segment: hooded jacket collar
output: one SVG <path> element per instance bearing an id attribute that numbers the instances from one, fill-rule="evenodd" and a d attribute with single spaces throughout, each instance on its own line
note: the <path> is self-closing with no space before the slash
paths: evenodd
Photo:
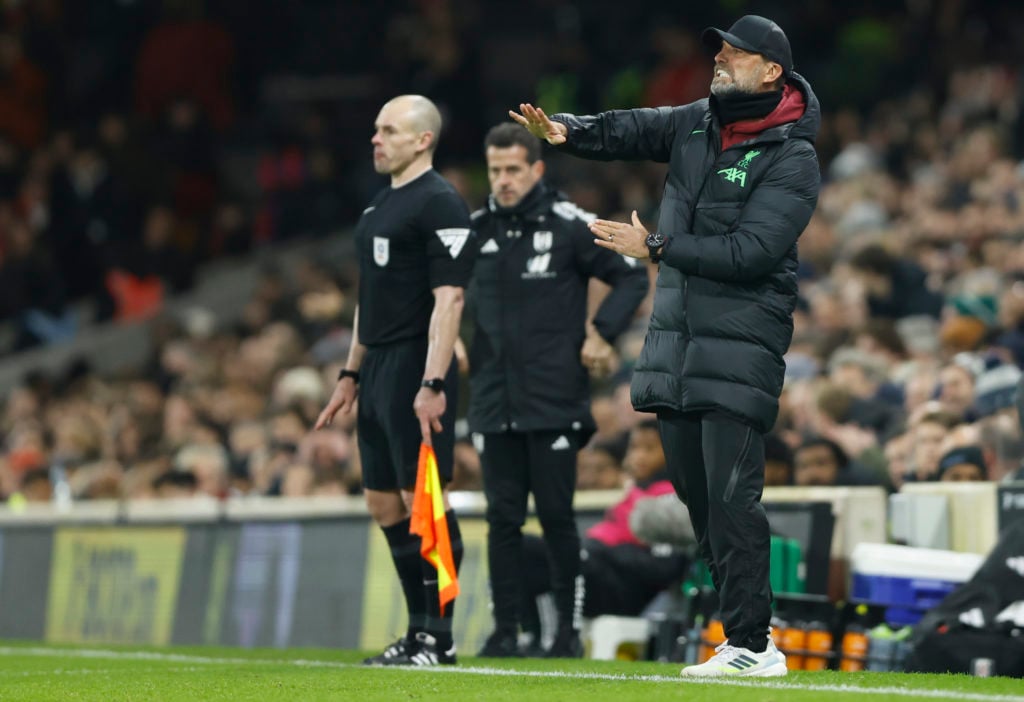
<path id="1" fill-rule="evenodd" d="M 789 74 L 783 96 L 775 110 L 761 120 L 746 120 L 723 126 L 718 125 L 710 109 L 707 118 L 711 123 L 718 127 L 721 135 L 723 151 L 733 145 L 757 138 L 762 139 L 782 140 L 789 138 L 799 138 L 814 143 L 821 124 L 821 116 L 820 105 L 809 84 L 802 76 L 794 72 Z"/>

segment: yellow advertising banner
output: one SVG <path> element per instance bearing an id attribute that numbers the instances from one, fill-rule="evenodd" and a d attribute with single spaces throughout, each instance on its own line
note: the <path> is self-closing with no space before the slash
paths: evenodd
<path id="1" fill-rule="evenodd" d="M 46 639 L 51 642 L 92 643 L 167 644 L 170 640 L 186 539 L 185 530 L 179 527 L 153 528 L 69 528 L 58 529 L 55 536 L 47 613 Z"/>

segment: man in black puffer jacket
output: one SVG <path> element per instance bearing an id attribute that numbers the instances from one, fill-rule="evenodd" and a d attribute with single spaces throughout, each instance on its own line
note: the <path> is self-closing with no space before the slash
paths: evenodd
<path id="1" fill-rule="evenodd" d="M 468 421 L 482 463 L 488 526 L 488 561 L 496 629 L 479 654 L 487 657 L 516 655 L 523 574 L 522 527 L 526 518 L 528 497 L 532 493 L 552 565 L 552 585 L 559 616 L 559 630 L 547 654 L 553 657 L 579 656 L 580 544 L 572 507 L 576 478 L 576 455 L 594 431 L 587 371 L 604 371 L 612 353 L 612 343 L 629 325 L 649 286 L 647 269 L 633 260 L 594 246 L 588 226 L 595 218 L 544 184 L 539 140 L 520 126 L 506 122 L 491 129 L 484 142 L 492 193 L 487 206 L 471 215 L 479 252 L 469 296 L 476 326 L 470 352 L 471 394 Z M 591 320 L 587 319 L 588 282 L 593 276 L 612 286 Z"/>
<path id="2" fill-rule="evenodd" d="M 596 116 L 555 115 L 550 119 L 533 105 L 521 105 L 522 114 L 510 113 L 521 125 L 570 153 L 590 159 L 652 160 L 670 163 L 656 233 L 648 233 L 634 212 L 631 224 L 598 220 L 591 225 L 598 245 L 633 257 L 661 262 L 648 334 L 632 380 L 632 401 L 637 410 L 657 412 L 674 486 L 690 511 L 702 553 L 718 590 L 728 643 L 706 664 L 684 668 L 683 675 L 785 675 L 785 657 L 770 643 L 769 529 L 760 498 L 764 480 L 764 435 L 775 423 L 797 296 L 797 242 L 815 207 L 821 180 L 813 143 L 820 124 L 820 107 L 808 83 L 794 71 L 789 41 L 776 23 L 759 16 L 744 16 L 727 31 L 706 29 L 703 40 L 717 50 L 710 98 L 678 107 L 606 112 Z"/>

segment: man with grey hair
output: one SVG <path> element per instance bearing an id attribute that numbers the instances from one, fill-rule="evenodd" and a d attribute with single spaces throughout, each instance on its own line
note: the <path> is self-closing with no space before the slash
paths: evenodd
<path id="1" fill-rule="evenodd" d="M 471 233 L 468 209 L 453 187 L 431 167 L 442 119 L 434 103 L 420 95 L 402 95 L 387 102 L 378 114 L 372 139 L 374 167 L 378 173 L 390 176 L 390 185 L 379 192 L 361 216 L 354 235 L 360 268 L 359 297 L 350 352 L 332 395 L 315 424 L 317 430 L 329 425 L 336 413 L 349 414 L 355 407 L 358 392 L 357 428 L 364 492 L 369 512 L 386 536 L 405 597 L 410 625 L 406 635 L 363 663 L 370 665 L 432 665 L 456 663 L 452 633 L 453 602 L 440 611 L 437 570 L 420 555 L 420 537 L 410 534 L 410 516 L 421 442 L 434 447 L 442 483 L 447 484 L 452 478 L 457 378 L 457 367 L 453 351 L 476 252 Z M 459 527 L 444 493 L 445 507 L 455 566 L 459 567 L 463 551 Z"/>
<path id="2" fill-rule="evenodd" d="M 813 144 L 820 124 L 820 108 L 809 83 L 795 72 L 789 41 L 779 25 L 765 18 L 747 14 L 725 31 L 709 27 L 702 39 L 716 52 L 710 97 L 683 106 L 612 111 L 592 116 L 556 115 L 551 118 L 528 103 L 510 116 L 541 138 L 575 155 L 596 160 L 650 160 L 669 163 L 657 230 L 649 233 L 634 211 L 630 222 L 596 221 L 590 225 L 596 244 L 638 259 L 661 263 L 647 336 L 630 385 L 634 408 L 657 413 L 669 470 L 677 494 L 687 503 L 701 550 L 719 594 L 727 641 L 707 663 L 682 669 L 685 676 L 776 676 L 787 674 L 785 658 L 769 638 L 772 596 L 769 580 L 769 525 L 760 499 L 764 482 L 764 435 L 776 421 L 797 297 L 797 242 L 816 205 L 821 178 Z"/>

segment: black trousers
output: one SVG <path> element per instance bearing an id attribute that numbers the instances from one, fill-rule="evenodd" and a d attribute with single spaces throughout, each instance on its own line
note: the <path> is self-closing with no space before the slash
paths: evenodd
<path id="1" fill-rule="evenodd" d="M 576 460 L 580 438 L 578 432 L 566 431 L 484 433 L 481 455 L 484 489 L 487 500 L 488 544 L 488 560 L 494 617 L 497 629 L 517 630 L 524 589 L 524 563 L 522 527 L 527 515 L 528 495 L 532 493 L 550 559 L 552 588 L 561 626 L 578 628 L 582 603 L 582 579 L 580 575 L 580 540 L 576 525 L 573 505 L 576 477 Z"/>
<path id="2" fill-rule="evenodd" d="M 670 476 L 677 493 L 688 507 L 702 557 L 708 566 L 720 600 L 720 607 L 725 633 L 731 644 L 757 651 L 764 651 L 770 626 L 772 595 L 769 578 L 770 556 L 770 536 L 768 520 L 760 501 L 764 484 L 764 446 L 762 434 L 729 415 L 713 412 L 698 414 L 659 413 L 659 426 Z"/>

